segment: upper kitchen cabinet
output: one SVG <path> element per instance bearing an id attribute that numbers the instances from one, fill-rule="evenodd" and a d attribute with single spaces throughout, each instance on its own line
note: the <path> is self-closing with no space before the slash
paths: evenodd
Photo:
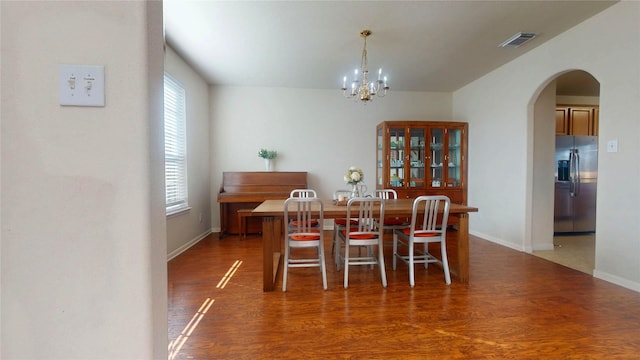
<path id="1" fill-rule="evenodd" d="M 468 124 L 461 122 L 399 121 L 387 121 L 377 125 L 376 188 L 381 189 L 391 188 L 396 190 L 400 198 L 414 198 L 421 195 L 432 195 L 441 194 L 446 195 L 455 203 L 466 204 L 467 198 L 466 184 L 467 168 L 467 138 Z"/>
<path id="2" fill-rule="evenodd" d="M 575 135 L 598 136 L 599 107 L 595 106 L 588 106 L 558 105 L 556 108 L 556 135 Z"/>

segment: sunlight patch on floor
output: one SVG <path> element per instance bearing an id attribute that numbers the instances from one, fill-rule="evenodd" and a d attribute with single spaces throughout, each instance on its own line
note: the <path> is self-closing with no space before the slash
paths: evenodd
<path id="1" fill-rule="evenodd" d="M 207 298 L 203 303 L 199 309 L 194 315 L 189 323 L 185 327 L 181 333 L 174 341 L 170 342 L 168 348 L 169 354 L 168 359 L 171 360 L 175 359 L 182 347 L 209 309 L 215 300 Z"/>
<path id="2" fill-rule="evenodd" d="M 168 348 L 169 353 L 168 360 L 175 360 L 181 349 L 215 301 L 215 299 L 207 298 L 200 307 L 178 337 L 173 341 L 170 342 Z M 228 270 L 216 286 L 219 289 L 224 289 L 233 276 L 241 266 L 243 262 L 237 259 Z"/>
<path id="3" fill-rule="evenodd" d="M 242 264 L 242 261 L 238 260 L 236 260 L 223 277 L 217 285 L 216 288 L 223 289 L 227 284 Z"/>

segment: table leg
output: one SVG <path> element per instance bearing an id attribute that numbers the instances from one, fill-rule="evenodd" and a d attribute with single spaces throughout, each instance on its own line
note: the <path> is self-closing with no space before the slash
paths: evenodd
<path id="1" fill-rule="evenodd" d="M 227 229 L 226 230 L 227 220 L 228 222 L 227 215 L 227 204 L 221 202 L 220 205 L 220 218 L 221 230 L 219 234 L 219 239 L 223 238 Z"/>
<path id="2" fill-rule="evenodd" d="M 274 290 L 278 272 L 280 266 L 281 250 L 281 223 L 280 219 L 272 217 L 262 217 L 262 231 L 263 253 L 263 291 L 268 292 Z"/>
<path id="3" fill-rule="evenodd" d="M 469 283 L 469 227 L 468 221 L 469 221 L 467 213 L 458 214 L 459 220 L 457 235 L 457 245 L 458 267 L 458 276 L 460 281 L 464 283 Z"/>

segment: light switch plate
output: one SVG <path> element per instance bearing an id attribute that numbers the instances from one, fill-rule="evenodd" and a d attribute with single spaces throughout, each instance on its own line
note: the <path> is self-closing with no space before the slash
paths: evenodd
<path id="1" fill-rule="evenodd" d="M 616 140 L 609 140 L 607 144 L 607 152 L 615 153 L 618 152 L 618 141 Z"/>
<path id="2" fill-rule="evenodd" d="M 59 64 L 59 85 L 60 105 L 69 106 L 78 106 L 101 107 L 105 106 L 105 89 L 104 66 Z"/>

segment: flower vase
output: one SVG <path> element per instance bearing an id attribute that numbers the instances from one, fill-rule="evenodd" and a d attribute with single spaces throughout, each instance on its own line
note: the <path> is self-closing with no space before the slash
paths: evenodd
<path id="1" fill-rule="evenodd" d="M 274 166 L 273 161 L 274 160 L 270 159 L 265 158 L 265 170 L 268 171 L 272 171 L 274 170 Z"/>
<path id="2" fill-rule="evenodd" d="M 359 188 L 357 184 L 352 184 L 352 190 L 351 197 L 353 198 L 360 197 Z"/>

